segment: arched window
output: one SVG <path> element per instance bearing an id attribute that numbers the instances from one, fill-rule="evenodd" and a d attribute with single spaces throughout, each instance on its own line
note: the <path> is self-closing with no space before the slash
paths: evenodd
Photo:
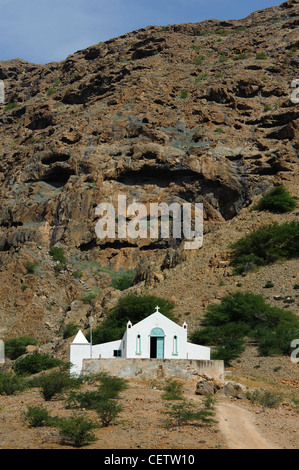
<path id="1" fill-rule="evenodd" d="M 173 353 L 171 354 L 175 355 L 178 355 L 178 340 L 176 334 L 173 338 Z"/>
<path id="2" fill-rule="evenodd" d="M 136 338 L 136 354 L 141 354 L 141 336 L 139 333 Z"/>

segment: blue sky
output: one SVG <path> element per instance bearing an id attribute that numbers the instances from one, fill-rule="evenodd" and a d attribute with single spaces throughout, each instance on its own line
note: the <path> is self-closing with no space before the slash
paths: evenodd
<path id="1" fill-rule="evenodd" d="M 281 4 L 283 0 L 253 0 L 249 2 L 243 2 L 236 0 L 87 0 L 0 0 L 0 60 L 7 60 L 15 58 L 20 58 L 31 62 L 43 64 L 53 61 L 60 61 L 76 51 L 137 29 L 151 25 L 163 25 L 202 21 L 206 19 L 214 18 L 223 20 L 244 18 L 254 11 Z"/>

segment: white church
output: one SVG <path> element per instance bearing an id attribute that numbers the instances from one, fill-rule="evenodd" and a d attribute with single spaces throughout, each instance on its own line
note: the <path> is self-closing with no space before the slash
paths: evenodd
<path id="1" fill-rule="evenodd" d="M 88 342 L 80 329 L 70 346 L 70 353 L 71 373 L 78 375 L 82 374 L 83 366 L 83 359 L 107 359 L 116 358 L 166 359 L 210 360 L 210 348 L 191 343 L 187 341 L 187 326 L 186 322 L 180 326 L 159 312 L 159 307 L 157 307 L 155 312 L 134 325 L 129 321 L 122 339 L 115 341 L 94 345 Z"/>

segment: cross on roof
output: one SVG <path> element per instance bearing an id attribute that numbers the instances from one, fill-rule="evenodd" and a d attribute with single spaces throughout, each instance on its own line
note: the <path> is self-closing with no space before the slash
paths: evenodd
<path id="1" fill-rule="evenodd" d="M 156 312 L 154 313 L 161 313 L 159 311 L 159 307 L 157 305 L 156 308 Z"/>

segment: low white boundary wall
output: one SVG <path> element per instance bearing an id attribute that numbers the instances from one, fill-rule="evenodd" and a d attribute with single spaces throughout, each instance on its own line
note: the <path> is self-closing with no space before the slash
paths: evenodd
<path id="1" fill-rule="evenodd" d="M 102 371 L 106 371 L 113 375 L 124 378 L 142 378 L 146 379 L 169 378 L 179 377 L 184 378 L 195 378 L 198 376 L 205 376 L 208 378 L 216 380 L 220 382 L 224 382 L 225 371 L 223 360 L 199 360 L 177 359 L 144 359 L 114 358 L 112 359 L 83 359 L 83 375 L 95 374 Z"/>

